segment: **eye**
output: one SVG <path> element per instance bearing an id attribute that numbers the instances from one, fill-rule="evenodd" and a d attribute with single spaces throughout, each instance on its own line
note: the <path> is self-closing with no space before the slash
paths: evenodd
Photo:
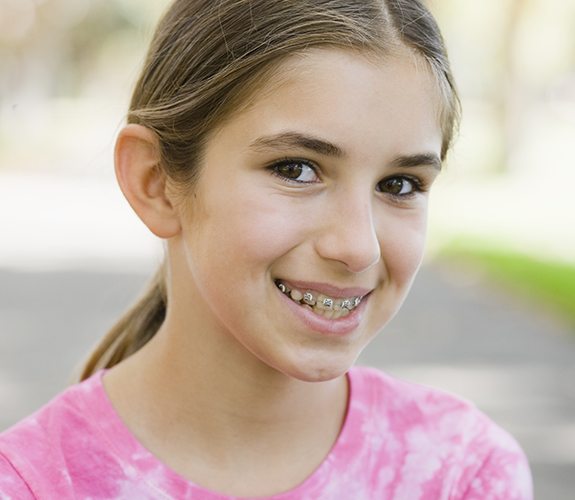
<path id="1" fill-rule="evenodd" d="M 418 191 L 421 191 L 421 184 L 415 179 L 404 176 L 396 176 L 385 179 L 377 184 L 377 191 L 390 194 L 396 197 L 408 197 Z"/>
<path id="2" fill-rule="evenodd" d="M 303 160 L 295 160 L 289 159 L 273 164 L 270 168 L 273 174 L 281 178 L 292 182 L 301 183 L 312 183 L 317 182 L 318 178 L 315 167 L 308 162 Z"/>

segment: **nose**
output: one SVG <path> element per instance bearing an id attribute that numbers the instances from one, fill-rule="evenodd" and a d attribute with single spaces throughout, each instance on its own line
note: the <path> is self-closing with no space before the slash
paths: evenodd
<path id="1" fill-rule="evenodd" d="M 381 249 L 373 212 L 372 201 L 365 194 L 355 197 L 348 195 L 342 198 L 341 202 L 332 204 L 329 208 L 328 213 L 323 213 L 321 219 L 322 228 L 316 239 L 316 251 L 322 258 L 342 262 L 350 272 L 360 273 L 370 268 L 379 262 L 381 258 Z"/>

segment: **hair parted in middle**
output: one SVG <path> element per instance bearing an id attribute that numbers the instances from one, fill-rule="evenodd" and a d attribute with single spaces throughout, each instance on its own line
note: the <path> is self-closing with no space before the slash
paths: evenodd
<path id="1" fill-rule="evenodd" d="M 435 76 L 444 102 L 441 120 L 444 139 L 442 155 L 447 152 L 458 113 L 458 102 L 441 34 L 431 14 L 419 0 L 176 0 L 167 11 L 157 29 L 140 78 L 133 93 L 128 121 L 146 126 L 158 134 L 165 173 L 176 181 L 189 181 L 194 179 L 206 138 L 213 129 L 234 111 L 246 103 L 286 57 L 313 48 L 326 47 L 349 49 L 381 56 L 391 55 L 399 48 L 408 48 L 425 61 Z"/>
<path id="2" fill-rule="evenodd" d="M 161 169 L 175 188 L 183 193 L 189 193 L 198 177 L 204 148 L 211 134 L 235 112 L 248 104 L 288 57 L 316 48 L 334 48 L 382 58 L 409 52 L 425 64 L 436 80 L 441 106 L 438 118 L 443 138 L 441 156 L 445 158 L 458 123 L 460 106 L 443 39 L 434 18 L 421 0 L 175 0 L 169 7 L 157 27 L 140 76 L 134 90 L 128 114 L 128 122 L 145 126 L 157 134 Z M 142 299 L 125 314 L 94 351 L 84 367 L 81 378 L 85 379 L 99 368 L 112 366 L 136 351 L 152 338 L 162 324 L 166 310 L 165 264 L 156 275 Z"/>

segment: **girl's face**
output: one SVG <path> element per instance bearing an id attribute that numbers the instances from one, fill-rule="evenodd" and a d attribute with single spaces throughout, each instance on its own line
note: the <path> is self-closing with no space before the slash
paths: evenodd
<path id="1" fill-rule="evenodd" d="M 183 234 L 172 243 L 177 250 L 172 276 L 175 288 L 173 307 L 208 341 L 233 345 L 233 351 L 290 376 L 306 381 L 328 380 L 346 372 L 363 349 L 400 308 L 421 261 L 425 238 L 428 191 L 440 168 L 441 131 L 439 124 L 439 96 L 428 67 L 410 53 L 380 61 L 352 52 L 315 49 L 288 60 L 263 87 L 248 107 L 229 118 L 208 140 L 201 176 L 183 213 Z"/>

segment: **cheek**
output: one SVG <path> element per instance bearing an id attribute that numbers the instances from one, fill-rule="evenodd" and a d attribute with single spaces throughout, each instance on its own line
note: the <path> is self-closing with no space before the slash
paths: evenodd
<path id="1" fill-rule="evenodd" d="M 426 213 L 418 213 L 410 216 L 391 219 L 387 222 L 385 233 L 380 239 L 382 256 L 391 279 L 401 285 L 410 283 L 421 264 L 425 247 L 427 225 L 426 218 Z"/>
<path id="2" fill-rule="evenodd" d="M 274 196 L 270 197 L 257 192 L 256 196 L 240 197 L 233 200 L 227 199 L 213 205 L 214 209 L 208 223 L 211 238 L 217 247 L 212 250 L 219 252 L 225 250 L 229 259 L 248 266 L 258 264 L 270 266 L 276 258 L 280 257 L 301 242 L 303 231 L 301 221 L 296 217 L 292 216 L 279 199 L 275 203 Z M 260 273 L 262 268 L 257 268 Z"/>

